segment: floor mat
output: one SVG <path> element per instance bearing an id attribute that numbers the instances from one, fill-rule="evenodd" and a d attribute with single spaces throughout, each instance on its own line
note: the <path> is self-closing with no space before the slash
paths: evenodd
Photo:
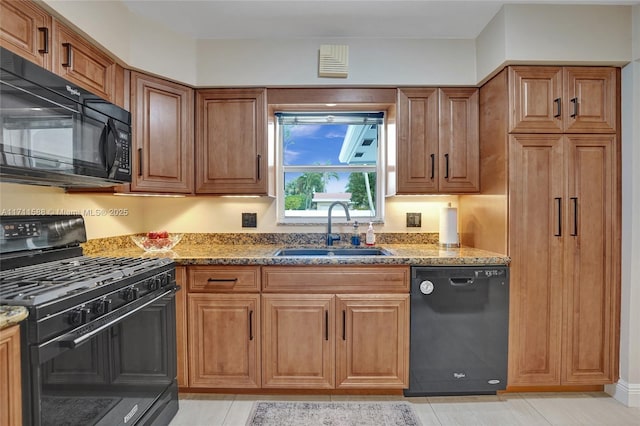
<path id="1" fill-rule="evenodd" d="M 285 402 L 259 401 L 254 404 L 246 426 L 282 426 L 286 425 L 307 426 L 321 425 L 326 426 L 420 426 L 421 423 L 415 414 L 410 404 L 405 402 Z"/>

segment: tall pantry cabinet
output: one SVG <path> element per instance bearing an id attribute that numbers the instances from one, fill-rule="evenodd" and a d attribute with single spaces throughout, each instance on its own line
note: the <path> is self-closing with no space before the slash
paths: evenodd
<path id="1" fill-rule="evenodd" d="M 512 66 L 503 71 L 481 88 L 481 133 L 492 137 L 481 141 L 487 151 L 495 151 L 495 144 L 506 144 L 505 173 L 508 202 L 508 251 L 511 258 L 509 369 L 509 388 L 612 384 L 618 377 L 620 269 L 620 176 L 619 115 L 620 81 L 619 69 L 610 67 L 558 67 Z"/>

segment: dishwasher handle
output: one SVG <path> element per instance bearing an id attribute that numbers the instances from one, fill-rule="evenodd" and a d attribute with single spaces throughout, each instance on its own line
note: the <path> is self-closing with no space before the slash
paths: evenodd
<path id="1" fill-rule="evenodd" d="M 450 285 L 456 287 L 466 287 L 470 286 L 474 284 L 474 278 L 470 278 L 466 277 L 462 278 L 456 278 L 453 277 L 449 278 Z"/>

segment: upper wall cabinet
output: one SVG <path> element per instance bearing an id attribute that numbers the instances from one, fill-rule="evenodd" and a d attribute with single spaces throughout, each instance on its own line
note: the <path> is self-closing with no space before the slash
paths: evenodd
<path id="1" fill-rule="evenodd" d="M 74 32 L 54 19 L 53 32 L 54 43 L 53 48 L 53 71 L 64 78 L 85 88 L 93 93 L 110 101 L 114 101 L 115 97 L 116 65 L 115 61 Z"/>
<path id="2" fill-rule="evenodd" d="M 193 161 L 193 89 L 174 83 L 132 71 L 131 76 L 131 97 L 134 149 L 132 162 L 134 171 L 131 184 L 131 192 L 140 192 L 193 193 L 194 174 Z"/>
<path id="3" fill-rule="evenodd" d="M 124 69 L 115 62 L 111 57 L 74 31 L 62 24 L 32 1 L 26 0 L 0 0 L 0 45 L 36 64 L 65 78 L 71 82 L 103 98 L 125 108 Z"/>
<path id="4" fill-rule="evenodd" d="M 48 14 L 28 1 L 16 1 L 0 0 L 0 45 L 29 60 L 47 69 L 51 69 L 51 32 L 50 32 L 52 20 Z"/>
<path id="5" fill-rule="evenodd" d="M 213 194 L 243 194 L 260 195 L 267 194 L 267 120 L 266 89 L 214 89 L 198 90 L 196 97 L 196 193 Z"/>
<path id="6" fill-rule="evenodd" d="M 509 68 L 510 104 L 509 131 L 513 133 L 615 133 L 617 129 L 617 118 L 616 101 L 618 94 L 617 76 L 618 72 L 616 68 L 608 67 L 557 67 L 535 66 L 514 66 Z"/>
<path id="7" fill-rule="evenodd" d="M 397 194 L 458 193 L 479 192 L 478 90 L 474 88 L 449 88 L 445 89 L 425 88 L 404 88 L 398 90 L 397 119 L 398 123 L 397 138 L 397 157 L 398 165 Z"/>

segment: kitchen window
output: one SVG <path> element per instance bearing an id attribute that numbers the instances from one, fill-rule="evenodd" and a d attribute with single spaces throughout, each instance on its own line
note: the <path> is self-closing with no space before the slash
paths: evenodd
<path id="1" fill-rule="evenodd" d="M 360 222 L 381 221 L 383 217 L 383 177 L 381 155 L 384 136 L 384 113 L 377 111 L 355 112 L 276 112 L 276 132 L 278 168 L 277 189 L 279 223 L 326 223 L 329 206 L 336 201 L 344 202 L 348 207 L 351 218 Z M 346 216 L 343 209 L 337 208 L 332 211 L 332 216 L 338 221 Z"/>

